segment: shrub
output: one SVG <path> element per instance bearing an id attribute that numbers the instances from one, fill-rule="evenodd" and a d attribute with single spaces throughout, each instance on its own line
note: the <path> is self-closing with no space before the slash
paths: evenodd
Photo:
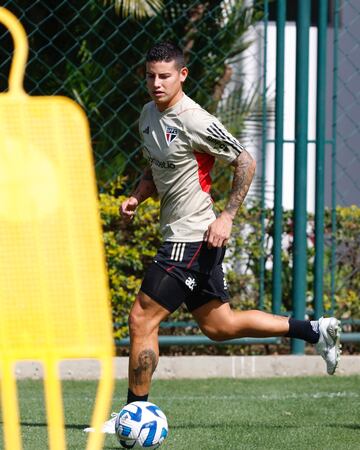
<path id="1" fill-rule="evenodd" d="M 150 198 L 140 206 L 134 220 L 126 227 L 121 220 L 119 214 L 119 208 L 125 197 L 118 194 L 122 190 L 124 179 L 119 178 L 112 183 L 105 192 L 100 193 L 100 208 L 109 278 L 109 282 L 112 306 L 113 323 L 121 326 L 115 329 L 115 337 L 123 337 L 127 332 L 127 326 L 126 321 L 130 308 L 140 287 L 144 270 L 150 263 L 161 241 L 158 223 L 158 202 Z"/>
<path id="2" fill-rule="evenodd" d="M 125 198 L 122 194 L 125 178 L 118 178 L 100 196 L 100 208 L 109 277 L 115 337 L 120 338 L 127 334 L 127 316 L 140 286 L 144 271 L 150 263 L 162 241 L 159 230 L 158 201 L 151 198 L 140 205 L 133 221 L 126 227 L 119 217 L 119 208 Z M 261 220 L 261 210 L 258 204 L 243 206 L 235 221 L 225 263 L 229 288 L 233 307 L 240 309 L 257 308 L 259 301 L 260 252 Z M 338 317 L 360 317 L 360 302 L 359 298 L 360 286 L 360 208 L 354 206 L 337 209 L 336 251 L 335 308 Z M 282 247 L 283 271 L 283 312 L 291 310 L 291 296 L 293 241 L 293 232 L 292 211 L 285 211 L 283 218 L 283 243 Z M 264 258 L 265 264 L 265 309 L 271 310 L 272 243 L 273 215 L 272 210 L 266 209 L 265 214 Z M 326 310 L 330 308 L 330 266 L 331 216 L 330 211 L 326 211 L 325 242 L 326 240 L 325 254 L 324 305 Z M 312 268 L 314 253 L 314 224 L 313 215 L 308 216 L 308 289 L 309 307 L 311 305 L 313 281 Z M 192 317 L 185 309 L 181 308 L 172 315 L 172 320 L 185 320 Z M 222 201 L 217 204 L 220 209 L 224 206 Z"/>

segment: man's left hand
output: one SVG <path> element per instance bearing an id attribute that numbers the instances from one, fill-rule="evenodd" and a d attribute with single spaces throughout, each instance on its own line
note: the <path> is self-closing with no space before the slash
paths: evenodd
<path id="1" fill-rule="evenodd" d="M 233 222 L 232 218 L 228 213 L 224 211 L 220 215 L 216 220 L 209 225 L 205 238 L 208 248 L 221 247 L 226 246 L 231 234 L 232 226 L 232 222 Z"/>

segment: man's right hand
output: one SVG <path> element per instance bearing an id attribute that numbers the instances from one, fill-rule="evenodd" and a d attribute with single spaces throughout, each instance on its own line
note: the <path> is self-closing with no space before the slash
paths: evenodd
<path id="1" fill-rule="evenodd" d="M 120 209 L 120 213 L 124 221 L 128 223 L 132 220 L 135 214 L 137 207 L 139 203 L 136 197 L 130 196 L 132 197 L 127 198 L 121 205 Z"/>

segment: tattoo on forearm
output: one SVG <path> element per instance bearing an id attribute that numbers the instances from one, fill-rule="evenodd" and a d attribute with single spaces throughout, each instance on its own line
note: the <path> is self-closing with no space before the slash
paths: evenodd
<path id="1" fill-rule="evenodd" d="M 138 199 L 139 203 L 143 202 L 145 200 L 156 192 L 156 187 L 154 183 L 152 174 L 151 169 L 146 169 L 140 182 L 132 194 L 132 196 L 136 197 Z"/>
<path id="2" fill-rule="evenodd" d="M 140 352 L 138 356 L 137 367 L 133 368 L 130 374 L 133 384 L 140 385 L 149 380 L 154 372 L 156 368 L 157 362 L 157 358 L 155 352 L 151 349 L 147 349 Z"/>
<path id="3" fill-rule="evenodd" d="M 251 156 L 245 151 L 240 154 L 241 155 L 237 158 L 236 162 L 234 175 L 231 192 L 230 191 L 229 201 L 225 209 L 233 217 L 235 217 L 236 213 L 243 202 L 249 189 L 251 183 L 255 172 L 255 163 Z"/>
<path id="4" fill-rule="evenodd" d="M 150 169 L 146 169 L 144 173 L 142 179 L 145 181 L 153 181 L 153 177 L 152 173 Z"/>

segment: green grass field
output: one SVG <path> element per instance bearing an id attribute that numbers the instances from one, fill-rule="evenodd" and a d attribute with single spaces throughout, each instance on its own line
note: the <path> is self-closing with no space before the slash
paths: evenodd
<path id="1" fill-rule="evenodd" d="M 155 381 L 150 400 L 159 405 L 167 415 L 169 424 L 169 437 L 161 448 L 166 449 L 202 450 L 217 449 L 310 449 L 315 450 L 360 449 L 360 377 L 324 377 L 241 380 L 227 379 Z M 96 389 L 96 382 L 63 382 L 68 449 L 83 450 L 86 444 L 86 435 L 82 430 L 89 422 Z M 21 381 L 19 385 L 24 450 L 43 450 L 48 449 L 42 383 L 37 381 Z M 126 383 L 122 381 L 116 384 L 117 401 L 114 405 L 114 410 L 119 409 L 126 390 Z M 119 449 L 115 436 L 106 436 L 104 449 Z M 0 448 L 4 448 L 1 437 Z"/>

